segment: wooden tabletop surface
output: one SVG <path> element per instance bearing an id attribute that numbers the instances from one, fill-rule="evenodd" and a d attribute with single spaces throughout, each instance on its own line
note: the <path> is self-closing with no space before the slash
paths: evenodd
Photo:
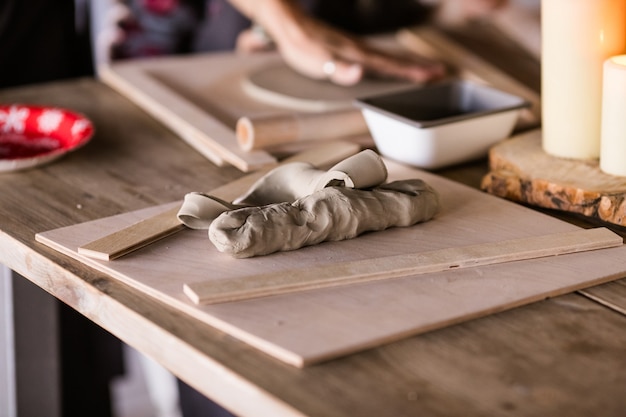
<path id="1" fill-rule="evenodd" d="M 192 386 L 237 414 L 253 416 L 467 416 L 515 415 L 622 416 L 626 407 L 626 279 L 620 280 L 577 293 L 569 294 L 432 332 L 300 370 L 280 362 L 125 285 L 34 241 L 36 233 L 181 199 L 188 190 L 212 189 L 243 174 L 233 167 L 217 168 L 160 124 L 122 96 L 95 80 L 81 79 L 0 91 L 0 103 L 38 103 L 70 108 L 86 114 L 96 125 L 96 134 L 90 144 L 50 165 L 26 171 L 0 174 L 0 261 L 132 346 L 151 357 Z M 485 160 L 439 172 L 446 177 L 477 187 L 487 168 Z"/>

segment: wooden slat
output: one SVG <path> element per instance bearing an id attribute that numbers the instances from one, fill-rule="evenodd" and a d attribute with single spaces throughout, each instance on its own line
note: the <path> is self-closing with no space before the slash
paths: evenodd
<path id="1" fill-rule="evenodd" d="M 585 289 L 578 291 L 583 295 L 600 303 L 622 314 L 626 315 L 626 279 L 610 282 L 605 284 Z"/>
<path id="2" fill-rule="evenodd" d="M 541 54 L 541 26 L 539 10 L 534 10 L 530 7 L 521 5 L 514 2 L 509 2 L 509 5 L 494 13 L 491 17 L 492 24 L 501 31 L 501 33 L 512 40 L 517 43 L 536 58 L 540 60 Z"/>
<path id="3" fill-rule="evenodd" d="M 241 300 L 313 289 L 322 288 L 443 271 L 452 269 L 472 267 L 580 252 L 590 250 L 619 246 L 623 244 L 623 239 L 618 235 L 605 228 L 592 229 L 527 238 L 450 248 L 420 253 L 408 254 L 333 264 L 320 267 L 297 270 L 286 270 L 275 273 L 238 277 L 233 279 L 190 283 L 184 285 L 184 291 L 195 304 L 208 304 Z"/>
<path id="4" fill-rule="evenodd" d="M 148 245 L 183 229 L 184 225 L 178 220 L 177 215 L 180 205 L 166 211 L 114 232 L 86 244 L 78 248 L 78 252 L 86 256 L 106 261 L 115 259 Z M 261 177 L 278 165 L 299 161 L 308 162 L 316 166 L 330 165 L 358 152 L 359 146 L 352 143 L 338 141 L 324 144 L 300 153 L 286 159 L 280 164 L 271 165 L 214 189 L 208 193 L 225 201 L 230 201 L 242 194 Z"/>
<path id="5" fill-rule="evenodd" d="M 78 248 L 78 252 L 86 256 L 107 261 L 116 259 L 173 234 L 185 228 L 184 224 L 178 219 L 177 214 L 180 208 L 180 204 L 159 214 L 143 220 L 128 227 L 98 239 Z"/>

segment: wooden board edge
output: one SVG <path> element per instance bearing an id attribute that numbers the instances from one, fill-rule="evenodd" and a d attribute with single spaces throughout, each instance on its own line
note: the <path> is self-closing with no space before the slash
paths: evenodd
<path id="1" fill-rule="evenodd" d="M 343 349 L 316 355 L 304 356 L 258 337 L 219 319 L 208 317 L 197 310 L 197 306 L 177 300 L 171 305 L 189 315 L 252 346 L 267 355 L 288 365 L 303 369 L 312 366 L 350 354 L 390 343 L 420 334 L 504 311 L 575 291 L 580 291 L 592 285 L 600 285 L 616 279 L 614 275 L 600 277 L 593 282 L 548 291 L 495 308 L 491 307 L 474 313 L 470 316 L 456 317 L 428 326 L 417 326 L 389 336 L 366 343 L 344 347 Z M 108 274 L 124 283 L 147 292 L 146 294 L 164 302 L 172 302 L 171 298 L 165 298 L 159 293 L 143 287 L 108 268 L 101 263 L 80 255 L 47 238 L 44 232 L 44 236 L 37 238 L 37 241 L 61 253 L 84 263 L 89 266 Z"/>
<path id="2" fill-rule="evenodd" d="M 620 302 L 616 302 L 609 297 L 602 295 L 600 290 L 599 292 L 597 287 L 592 287 L 576 291 L 580 294 L 610 309 L 626 316 L 626 305 Z M 610 285 L 615 283 L 609 282 L 602 285 Z"/>
<path id="3" fill-rule="evenodd" d="M 119 274 L 115 269 L 107 267 L 108 264 L 94 258 L 88 257 L 62 245 L 47 236 L 48 232 L 53 232 L 59 229 L 54 229 L 47 232 L 37 233 L 35 236 L 35 240 L 51 249 L 82 263 L 87 266 L 109 275 L 115 279 L 139 290 L 161 302 L 167 303 L 187 315 L 201 321 L 205 324 L 228 334 L 257 349 L 261 352 L 288 365 L 301 368 L 318 361 L 316 359 L 308 360 L 301 355 L 242 330 L 220 319 L 205 314 L 192 304 L 166 296 L 148 286 L 142 285 L 136 281 L 127 279 L 123 274 Z"/>
<path id="4" fill-rule="evenodd" d="M 249 172 L 276 162 L 275 158 L 264 150 L 244 151 L 239 147 L 234 130 L 200 109 L 168 87 L 147 73 L 148 63 L 142 62 L 126 63 L 107 65 L 99 68 L 98 75 L 103 82 L 133 101 L 176 133 L 191 146 L 218 166 L 222 166 L 229 163 L 244 172 Z"/>

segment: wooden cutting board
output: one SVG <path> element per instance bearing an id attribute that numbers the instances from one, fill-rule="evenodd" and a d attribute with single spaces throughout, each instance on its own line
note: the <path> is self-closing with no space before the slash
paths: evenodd
<path id="1" fill-rule="evenodd" d="M 442 209 L 433 221 L 411 227 L 367 234 L 349 241 L 326 243 L 296 251 L 249 259 L 235 259 L 217 252 L 204 231 L 186 230 L 113 262 L 93 260 L 77 254 L 78 247 L 123 226 L 136 222 L 163 208 L 157 207 L 40 233 L 37 240 L 112 276 L 179 309 L 182 316 L 189 315 L 232 335 L 281 360 L 299 367 L 312 364 L 420 333 L 623 277 L 626 273 L 626 246 L 567 255 L 425 274 L 220 304 L 196 305 L 183 293 L 183 284 L 213 280 L 221 280 L 258 273 L 305 270 L 335 263 L 430 251 L 447 248 L 581 230 L 575 226 L 510 202 L 431 174 L 386 161 L 390 172 L 390 179 L 423 178 L 441 193 Z"/>

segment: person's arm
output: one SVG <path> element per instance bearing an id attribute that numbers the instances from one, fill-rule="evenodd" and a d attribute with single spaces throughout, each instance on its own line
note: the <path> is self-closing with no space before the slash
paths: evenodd
<path id="1" fill-rule="evenodd" d="M 347 34 L 308 15 L 292 0 L 229 0 L 232 4 L 253 21 L 262 27 L 270 35 L 284 59 L 291 67 L 305 75 L 316 79 L 327 78 L 338 84 L 349 85 L 359 82 L 365 73 L 369 72 L 421 82 L 441 77 L 444 73 L 444 65 L 416 57 L 401 56 L 375 49 L 358 38 Z"/>
<path id="2" fill-rule="evenodd" d="M 436 6 L 437 10 L 434 19 L 438 24 L 451 27 L 459 25 L 472 20 L 490 18 L 496 10 L 505 8 L 509 2 L 508 0 L 427 0 L 430 4 Z"/>

